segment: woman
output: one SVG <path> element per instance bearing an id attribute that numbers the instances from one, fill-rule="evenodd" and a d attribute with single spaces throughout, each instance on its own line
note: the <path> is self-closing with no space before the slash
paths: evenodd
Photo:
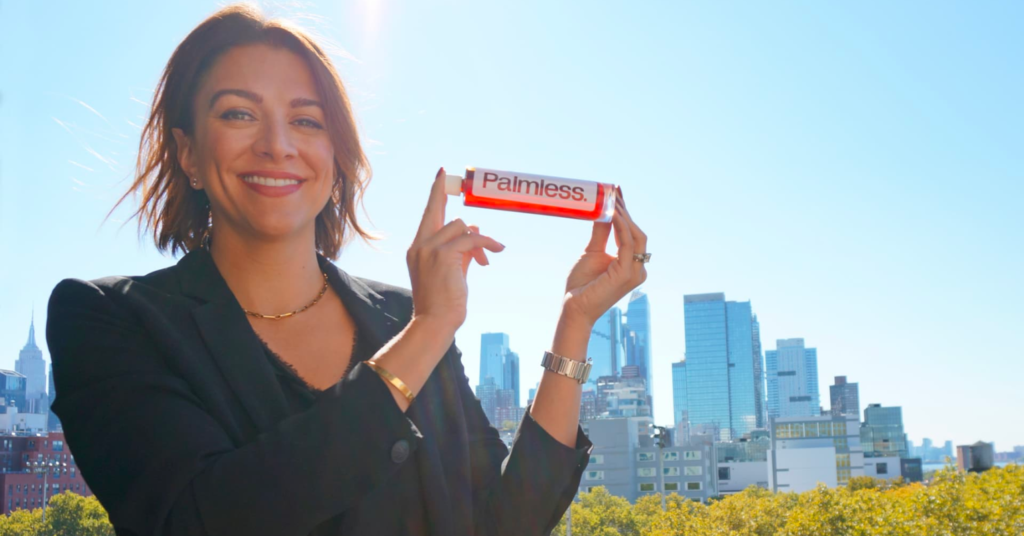
<path id="1" fill-rule="evenodd" d="M 510 452 L 488 422 L 468 383 L 453 334 L 466 318 L 466 274 L 471 260 L 487 265 L 486 251 L 500 252 L 503 245 L 458 220 L 445 223 L 444 172 L 437 172 L 416 238 L 407 253 L 412 292 L 348 275 L 333 265 L 345 237 L 367 237 L 353 211 L 369 172 L 341 81 L 327 57 L 305 34 L 282 23 L 266 21 L 251 7 L 231 5 L 202 23 L 177 47 L 164 72 L 140 149 L 138 177 L 128 193 L 141 192 L 140 225 L 151 229 L 159 249 L 186 253 L 176 265 L 142 276 L 60 281 L 50 299 L 47 332 L 57 395 L 53 405 L 83 476 L 108 512 L 118 534 L 201 535 L 385 534 L 480 535 L 548 535 L 573 498 L 592 446 L 578 425 L 581 381 L 547 369 Z M 550 350 L 553 361 L 583 364 L 591 327 L 600 315 L 645 279 L 645 238 L 620 202 L 612 224 L 595 224 L 590 244 L 568 278 L 563 308 Z M 604 253 L 612 229 L 619 247 L 617 258 Z"/>

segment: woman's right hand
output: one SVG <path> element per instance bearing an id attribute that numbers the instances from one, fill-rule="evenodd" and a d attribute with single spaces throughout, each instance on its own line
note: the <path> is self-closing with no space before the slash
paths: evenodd
<path id="1" fill-rule="evenodd" d="M 445 224 L 445 212 L 447 197 L 445 190 L 445 173 L 442 167 L 436 175 L 417 235 L 407 253 L 407 262 L 410 274 L 414 309 L 413 320 L 419 323 L 425 322 L 452 338 L 466 318 L 468 291 L 466 278 L 470 262 L 474 259 L 482 266 L 489 264 L 484 249 L 496 252 L 502 251 L 504 246 L 492 238 L 479 234 L 479 228 L 457 219 Z"/>

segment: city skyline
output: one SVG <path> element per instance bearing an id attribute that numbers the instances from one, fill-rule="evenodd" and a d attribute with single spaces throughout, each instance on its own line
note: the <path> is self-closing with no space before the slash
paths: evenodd
<path id="1" fill-rule="evenodd" d="M 652 258 L 646 283 L 652 334 L 651 371 L 655 421 L 672 425 L 671 364 L 685 357 L 683 295 L 718 292 L 755 305 L 763 345 L 798 335 L 820 352 L 819 392 L 840 374 L 860 383 L 860 402 L 902 407 L 909 438 L 934 437 L 965 445 L 984 439 L 1004 448 L 1024 441 L 992 408 L 1024 406 L 1024 395 L 1013 382 L 1024 373 L 1021 350 L 1013 344 L 1024 321 L 1024 250 L 1024 216 L 1018 206 L 1024 190 L 1018 147 L 1024 146 L 1023 74 L 1016 67 L 1024 41 L 1015 22 L 1024 17 L 1024 4 L 937 7 L 920 1 L 889 5 L 817 4 L 758 5 L 704 4 L 605 6 L 593 9 L 529 2 L 510 5 L 352 3 L 306 6 L 298 20 L 333 41 L 332 54 L 347 86 L 374 175 L 365 197 L 369 229 L 385 236 L 373 248 L 354 241 L 336 262 L 347 273 L 409 287 L 405 258 L 438 165 L 453 173 L 472 165 L 621 184 L 630 212 L 648 235 Z M 65 4 L 57 18 L 46 1 L 0 4 L 0 88 L 0 289 L 0 367 L 12 370 L 25 341 L 34 304 L 37 344 L 49 362 L 44 332 L 48 294 L 61 279 L 144 274 L 176 263 L 136 235 L 128 203 L 102 221 L 127 186 L 152 90 L 175 44 L 218 5 L 208 0 L 139 7 L 124 0 L 95 4 Z M 540 357 L 551 345 L 567 273 L 591 237 L 587 222 L 467 208 L 450 198 L 446 217 L 464 219 L 508 246 L 485 267 L 470 268 L 468 318 L 456 336 L 471 383 L 479 377 L 479 335 L 499 331 L 510 334 L 521 362 L 520 396 L 541 377 Z M 502 20 L 531 39 L 479 39 L 483 21 Z M 782 251 L 811 251 L 796 262 L 777 262 Z M 453 83 L 469 71 L 476 83 Z"/>

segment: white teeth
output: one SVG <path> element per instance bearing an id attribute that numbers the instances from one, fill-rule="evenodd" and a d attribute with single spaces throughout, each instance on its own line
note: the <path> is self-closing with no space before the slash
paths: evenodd
<path id="1" fill-rule="evenodd" d="M 281 179 L 258 176 L 243 176 L 242 178 L 245 182 L 263 185 L 265 186 L 278 187 L 298 184 L 301 181 L 292 179 Z"/>

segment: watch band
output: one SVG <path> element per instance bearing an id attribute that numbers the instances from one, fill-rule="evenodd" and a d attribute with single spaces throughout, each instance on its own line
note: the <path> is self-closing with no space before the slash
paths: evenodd
<path id="1" fill-rule="evenodd" d="M 546 369 L 558 374 L 568 377 L 582 384 L 587 381 L 592 365 L 592 359 L 588 358 L 586 362 L 582 362 L 577 360 L 555 354 L 549 351 L 545 351 L 541 364 Z"/>

